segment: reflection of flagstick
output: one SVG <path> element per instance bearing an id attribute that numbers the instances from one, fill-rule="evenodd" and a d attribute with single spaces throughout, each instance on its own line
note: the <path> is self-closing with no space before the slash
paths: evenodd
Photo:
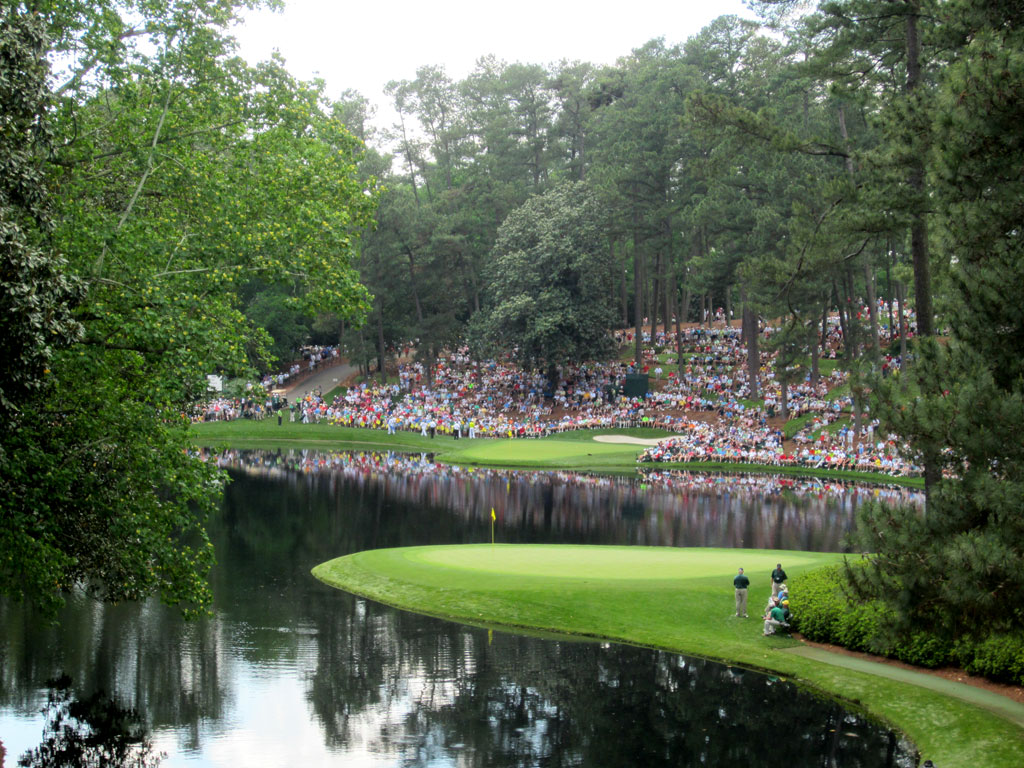
<path id="1" fill-rule="evenodd" d="M 489 647 L 492 643 L 493 639 L 493 631 L 492 629 L 488 629 L 488 643 Z"/>
<path id="2" fill-rule="evenodd" d="M 496 517 L 494 508 L 492 506 L 491 515 L 491 539 L 492 547 L 494 544 L 494 530 Z"/>

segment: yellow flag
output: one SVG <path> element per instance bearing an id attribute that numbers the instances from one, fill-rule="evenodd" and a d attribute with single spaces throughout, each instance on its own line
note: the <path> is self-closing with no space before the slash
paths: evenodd
<path id="1" fill-rule="evenodd" d="M 492 508 L 491 513 L 491 517 L 492 521 L 495 521 L 496 519 L 495 511 L 494 508 Z"/>

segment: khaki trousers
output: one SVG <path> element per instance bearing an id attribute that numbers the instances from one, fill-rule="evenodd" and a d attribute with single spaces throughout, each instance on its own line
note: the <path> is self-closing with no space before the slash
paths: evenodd
<path id="1" fill-rule="evenodd" d="M 748 591 L 746 588 L 740 589 L 735 589 L 736 611 L 736 617 L 747 617 L 747 595 Z"/>

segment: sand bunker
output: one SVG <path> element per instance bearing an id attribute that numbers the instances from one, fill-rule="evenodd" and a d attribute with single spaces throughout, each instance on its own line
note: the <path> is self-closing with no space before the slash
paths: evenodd
<path id="1" fill-rule="evenodd" d="M 668 438 L 647 439 L 643 438 L 639 438 L 623 435 L 598 435 L 593 438 L 596 442 L 610 443 L 631 444 L 649 446 L 657 445 L 662 440 Z"/>

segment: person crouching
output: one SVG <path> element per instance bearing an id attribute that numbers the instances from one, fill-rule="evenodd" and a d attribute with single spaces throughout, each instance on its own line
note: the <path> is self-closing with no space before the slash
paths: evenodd
<path id="1" fill-rule="evenodd" d="M 767 636 L 775 634 L 779 627 L 788 627 L 785 621 L 785 614 L 783 609 L 777 599 L 773 599 L 773 607 L 764 615 L 764 626 L 763 635 Z"/>

